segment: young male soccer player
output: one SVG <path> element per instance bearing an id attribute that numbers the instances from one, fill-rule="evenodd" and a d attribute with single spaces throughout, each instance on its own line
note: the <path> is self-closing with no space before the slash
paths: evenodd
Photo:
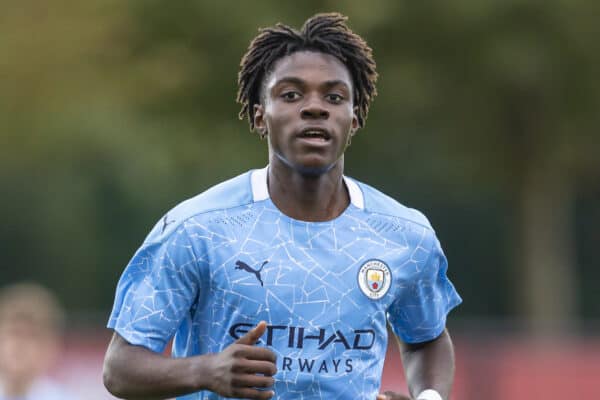
<path id="1" fill-rule="evenodd" d="M 261 31 L 251 44 L 241 63 L 238 99 L 252 129 L 268 139 L 269 164 L 266 168 L 249 171 L 178 205 L 159 220 L 122 275 L 108 326 L 116 331 L 106 353 L 104 376 L 106 387 L 118 397 L 151 398 L 213 399 L 227 397 L 251 399 L 410 399 L 394 392 L 378 396 L 387 341 L 387 323 L 401 340 L 402 355 L 412 396 L 417 399 L 447 399 L 453 378 L 453 347 L 445 328 L 446 314 L 461 300 L 446 276 L 447 263 L 428 219 L 370 187 L 343 175 L 344 153 L 354 133 L 364 125 L 370 102 L 375 94 L 376 71 L 370 48 L 345 25 L 345 18 L 338 14 L 319 14 L 307 20 L 300 32 L 281 24 Z M 160 354 L 173 336 L 172 358 Z"/>

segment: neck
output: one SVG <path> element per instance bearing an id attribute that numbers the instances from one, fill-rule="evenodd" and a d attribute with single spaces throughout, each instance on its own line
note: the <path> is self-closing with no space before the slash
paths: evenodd
<path id="1" fill-rule="evenodd" d="M 289 217 L 299 220 L 315 222 L 332 220 L 340 215 L 348 206 L 350 202 L 348 191 L 343 180 L 343 157 L 333 167 L 320 174 L 309 174 L 303 173 L 283 163 L 276 158 L 271 158 L 268 173 L 268 186 L 271 199 L 278 209 Z"/>

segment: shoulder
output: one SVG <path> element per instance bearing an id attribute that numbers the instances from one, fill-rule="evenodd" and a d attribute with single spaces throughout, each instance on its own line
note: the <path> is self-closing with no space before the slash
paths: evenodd
<path id="1" fill-rule="evenodd" d="M 198 215 L 212 212 L 225 210 L 249 204 L 253 202 L 253 197 L 251 183 L 251 170 L 242 174 L 218 184 L 191 198 L 180 203 L 161 217 L 145 240 L 145 243 L 157 242 L 168 236 L 173 232 L 187 220 Z"/>
<path id="2" fill-rule="evenodd" d="M 364 209 L 367 213 L 400 220 L 417 225 L 432 231 L 434 231 L 428 219 L 423 213 L 416 209 L 405 206 L 393 198 L 365 183 L 352 179 L 360 189 L 363 195 Z"/>

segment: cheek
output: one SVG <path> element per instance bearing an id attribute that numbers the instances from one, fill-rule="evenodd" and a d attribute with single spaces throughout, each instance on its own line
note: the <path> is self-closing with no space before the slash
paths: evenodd
<path id="1" fill-rule="evenodd" d="M 268 131 L 279 131 L 289 125 L 289 123 L 293 121 L 294 115 L 295 110 L 291 109 L 291 107 L 272 104 L 265 111 L 265 120 L 267 127 Z"/>
<path id="2" fill-rule="evenodd" d="M 343 132 L 349 132 L 353 129 L 354 114 L 352 109 L 350 108 L 344 110 L 340 114 L 337 120 Z"/>

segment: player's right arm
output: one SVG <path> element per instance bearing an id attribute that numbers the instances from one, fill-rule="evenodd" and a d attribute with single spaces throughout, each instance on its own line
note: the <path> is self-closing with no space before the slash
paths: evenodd
<path id="1" fill-rule="evenodd" d="M 120 398 L 135 399 L 163 399 L 187 394 L 203 390 L 208 390 L 225 397 L 236 397 L 250 399 L 269 399 L 274 395 L 273 391 L 262 391 L 257 388 L 271 388 L 274 383 L 273 376 L 276 372 L 275 355 L 272 351 L 255 345 L 266 329 L 264 320 L 242 337 L 219 353 L 202 355 L 184 358 L 171 358 L 152 351 L 142 346 L 131 345 L 115 331 L 105 357 L 103 375 L 104 383 L 109 392 Z"/>

